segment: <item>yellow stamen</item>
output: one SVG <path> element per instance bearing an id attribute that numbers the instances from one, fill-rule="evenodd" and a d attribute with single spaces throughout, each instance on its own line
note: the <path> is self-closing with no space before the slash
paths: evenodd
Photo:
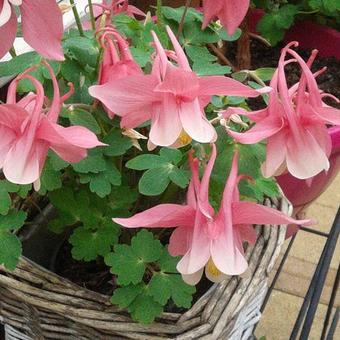
<path id="1" fill-rule="evenodd" d="M 206 266 L 206 269 L 208 273 L 212 276 L 217 277 L 221 275 L 221 271 L 217 268 L 212 259 L 210 258 Z"/>
<path id="2" fill-rule="evenodd" d="M 182 146 L 184 146 L 188 144 L 192 141 L 192 138 L 184 131 L 182 131 L 178 139 L 179 139 L 180 142 Z"/>

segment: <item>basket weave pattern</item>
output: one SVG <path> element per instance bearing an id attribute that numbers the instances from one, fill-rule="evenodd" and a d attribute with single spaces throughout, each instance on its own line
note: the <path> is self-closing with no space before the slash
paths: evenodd
<path id="1" fill-rule="evenodd" d="M 133 322 L 126 312 L 111 305 L 109 297 L 87 290 L 68 281 L 22 257 L 16 270 L 11 272 L 0 266 L 0 322 L 6 325 L 7 339 L 59 339 L 82 339 L 86 340 L 103 339 L 143 339 L 147 340 L 160 339 L 229 339 L 233 340 L 248 339 L 260 317 L 259 311 L 268 287 L 268 277 L 273 268 L 285 238 L 285 226 L 256 226 L 259 236 L 255 245 L 246 249 L 249 268 L 243 277 L 231 277 L 219 284 L 213 285 L 186 313 L 165 313 L 151 325 L 143 325 Z M 279 201 L 267 201 L 266 205 L 274 207 L 288 214 L 293 210 L 284 198 Z"/>

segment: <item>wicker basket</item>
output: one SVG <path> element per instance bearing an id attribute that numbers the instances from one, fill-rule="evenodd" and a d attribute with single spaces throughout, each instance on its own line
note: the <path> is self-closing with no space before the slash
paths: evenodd
<path id="1" fill-rule="evenodd" d="M 255 246 L 246 248 L 246 255 L 249 262 L 249 270 L 244 277 L 232 277 L 219 284 L 213 285 L 185 314 L 173 313 L 165 313 L 151 325 L 142 325 L 133 322 L 125 311 L 118 309 L 110 304 L 109 297 L 82 288 L 37 265 L 24 257 L 20 261 L 15 272 L 9 272 L 0 266 L 0 322 L 5 325 L 7 339 L 39 340 L 44 339 L 86 339 L 90 340 L 101 339 L 143 339 L 147 340 L 160 339 L 249 339 L 252 335 L 254 327 L 260 318 L 260 309 L 268 287 L 268 277 L 273 268 L 285 238 L 285 226 L 258 226 L 259 237 Z M 278 202 L 265 202 L 269 206 L 277 207 L 288 215 L 293 210 L 286 200 L 282 199 Z"/>

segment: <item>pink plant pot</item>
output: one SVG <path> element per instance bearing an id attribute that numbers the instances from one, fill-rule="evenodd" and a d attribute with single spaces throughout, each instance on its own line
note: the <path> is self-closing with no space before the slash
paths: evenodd
<path id="1" fill-rule="evenodd" d="M 286 43 L 292 41 L 298 41 L 303 49 L 318 49 L 321 56 L 328 57 L 335 57 L 340 60 L 340 32 L 336 30 L 311 21 L 298 21 L 286 34 L 284 40 Z M 261 10 L 258 9 L 253 11 L 250 17 L 250 29 L 252 32 L 256 32 L 256 25 L 265 13 Z"/>

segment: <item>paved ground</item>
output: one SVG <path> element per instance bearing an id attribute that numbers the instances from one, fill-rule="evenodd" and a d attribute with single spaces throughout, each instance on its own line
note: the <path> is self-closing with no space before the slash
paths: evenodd
<path id="1" fill-rule="evenodd" d="M 257 327 L 256 334 L 258 337 L 265 336 L 267 340 L 287 340 L 295 321 L 310 281 L 323 248 L 325 240 L 321 237 L 300 231 L 298 235 L 286 264 L 277 283 L 259 326 Z M 331 186 L 307 211 L 307 216 L 318 220 L 318 224 L 315 228 L 327 232 L 329 231 L 337 210 L 340 203 L 340 174 Z M 330 271 L 327 277 L 326 283 L 321 300 L 310 336 L 308 340 L 319 340 L 321 333 L 325 314 L 333 283 L 340 260 L 340 239 L 339 241 L 332 262 Z M 340 339 L 340 326 L 339 324 L 334 340 Z M 340 306 L 340 291 L 339 289 L 336 300 L 336 306 Z"/>

